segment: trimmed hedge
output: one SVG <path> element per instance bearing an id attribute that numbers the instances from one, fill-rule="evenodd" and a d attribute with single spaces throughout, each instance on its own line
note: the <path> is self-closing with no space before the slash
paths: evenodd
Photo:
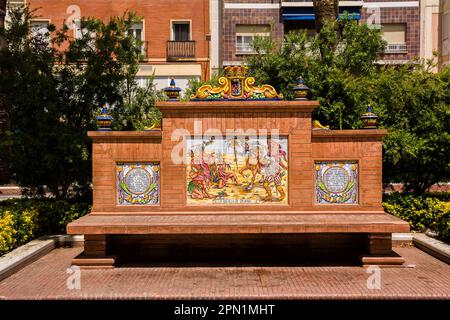
<path id="1" fill-rule="evenodd" d="M 395 193 L 383 195 L 383 206 L 385 211 L 409 222 L 411 229 L 416 231 L 423 232 L 429 229 L 438 234 L 438 238 L 446 242 L 450 242 L 450 193 L 429 193 L 421 196 L 405 193 Z"/>
<path id="2" fill-rule="evenodd" d="M 65 233 L 66 225 L 70 222 L 75 220 L 89 212 L 91 207 L 90 204 L 71 201 L 48 199 L 13 199 L 9 200 L 0 201 L 0 255 L 4 254 L 23 244 L 40 236 L 44 235 Z"/>

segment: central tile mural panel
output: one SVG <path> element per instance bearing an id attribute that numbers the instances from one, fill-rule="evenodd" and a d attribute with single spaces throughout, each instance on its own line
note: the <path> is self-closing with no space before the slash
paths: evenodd
<path id="1" fill-rule="evenodd" d="M 233 137 L 187 137 L 187 150 L 186 155 L 187 159 L 187 204 L 288 204 L 288 136 L 258 138 L 249 136 L 237 136 Z"/>

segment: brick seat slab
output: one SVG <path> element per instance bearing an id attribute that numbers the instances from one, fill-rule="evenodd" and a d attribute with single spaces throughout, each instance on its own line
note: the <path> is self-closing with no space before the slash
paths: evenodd
<path id="1" fill-rule="evenodd" d="M 410 232 L 408 223 L 398 218 L 383 212 L 351 214 L 322 213 L 316 214 L 302 214 L 290 213 L 286 214 L 272 213 L 267 213 L 253 213 L 249 214 L 235 213 L 220 214 L 214 213 L 174 213 L 146 215 L 114 214 L 109 215 L 101 214 L 89 214 L 67 225 L 67 234 L 87 234 L 91 235 L 124 234 L 208 234 L 221 233 L 225 234 L 242 233 L 379 233 L 397 233 Z"/>

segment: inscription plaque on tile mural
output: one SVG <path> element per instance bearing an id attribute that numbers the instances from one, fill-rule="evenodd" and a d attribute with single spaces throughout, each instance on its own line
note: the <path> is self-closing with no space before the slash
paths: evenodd
<path id="1" fill-rule="evenodd" d="M 160 180 L 160 167 L 159 163 L 117 163 L 117 203 L 121 205 L 154 205 L 159 204 Z"/>
<path id="2" fill-rule="evenodd" d="M 224 137 L 219 139 L 214 137 L 192 137 L 187 139 L 187 204 L 288 204 L 288 140 L 286 136 L 267 138 L 243 136 L 237 137 Z"/>
<path id="3" fill-rule="evenodd" d="M 317 161 L 315 164 L 315 199 L 317 204 L 354 204 L 358 203 L 358 161 Z"/>

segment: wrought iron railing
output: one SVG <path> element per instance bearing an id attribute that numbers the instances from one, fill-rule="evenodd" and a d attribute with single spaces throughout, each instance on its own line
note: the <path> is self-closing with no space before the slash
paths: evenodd
<path id="1" fill-rule="evenodd" d="M 141 47 L 141 56 L 142 54 L 141 60 L 147 60 L 149 55 L 149 41 L 143 41 Z"/>
<path id="2" fill-rule="evenodd" d="M 403 53 L 407 52 L 407 44 L 405 43 L 389 43 L 391 44 L 387 44 L 386 49 L 385 47 L 384 53 Z"/>
<path id="3" fill-rule="evenodd" d="M 252 44 L 248 43 L 236 43 L 236 54 L 250 54 L 255 53 L 255 49 L 253 48 Z"/>
<path id="4" fill-rule="evenodd" d="M 281 3 L 286 2 L 313 2 L 313 0 L 281 0 Z M 349 2 L 353 2 L 358 3 L 362 1 L 363 0 L 346 0 Z"/>
<path id="5" fill-rule="evenodd" d="M 194 59 L 195 57 L 195 41 L 168 41 L 167 44 L 167 59 L 172 61 L 175 60 L 179 60 Z"/>

